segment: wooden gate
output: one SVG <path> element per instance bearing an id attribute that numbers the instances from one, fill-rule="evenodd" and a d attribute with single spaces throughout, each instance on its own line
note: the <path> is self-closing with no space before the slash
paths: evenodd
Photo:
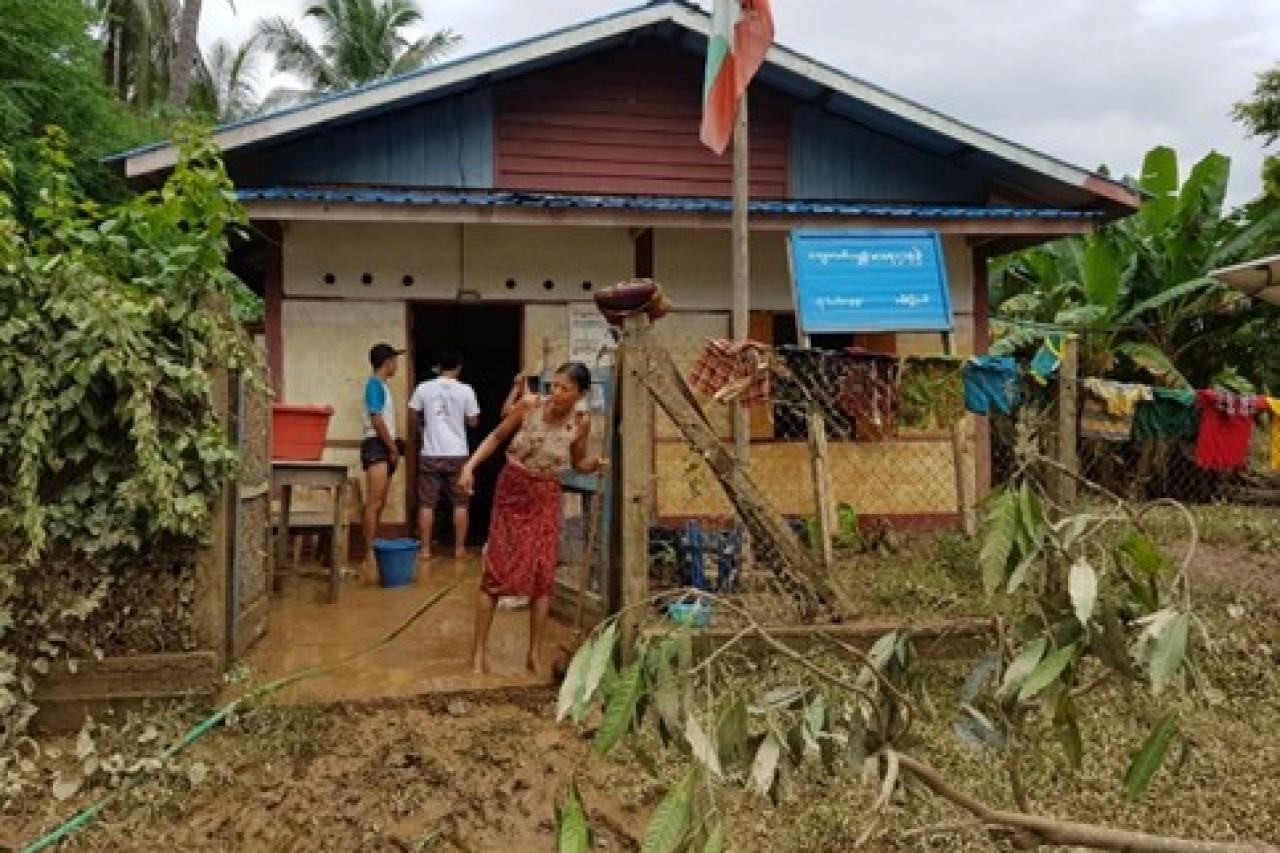
<path id="1" fill-rule="evenodd" d="M 228 501 L 227 594 L 227 653 L 230 660 L 241 657 L 267 630 L 272 567 L 270 469 L 271 417 L 270 399 L 264 389 L 253 387 L 237 373 L 230 380 L 229 396 L 231 411 L 228 423 L 240 453 L 242 464 L 238 487 L 231 489 Z"/>

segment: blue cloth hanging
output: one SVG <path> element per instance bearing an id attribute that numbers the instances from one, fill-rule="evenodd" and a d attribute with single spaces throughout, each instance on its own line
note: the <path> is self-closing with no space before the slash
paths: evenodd
<path id="1" fill-rule="evenodd" d="M 978 414 L 989 414 L 993 409 L 1004 415 L 1011 414 L 1021 401 L 1020 375 L 1017 364 L 1011 356 L 977 356 L 966 363 L 963 371 L 965 404 L 968 411 Z"/>

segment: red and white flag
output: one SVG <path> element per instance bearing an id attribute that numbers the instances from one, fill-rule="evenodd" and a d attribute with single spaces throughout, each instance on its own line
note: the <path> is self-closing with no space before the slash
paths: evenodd
<path id="1" fill-rule="evenodd" d="M 704 101 L 700 138 L 705 145 L 717 154 L 723 154 L 729 143 L 739 103 L 746 91 L 751 80 L 763 62 L 774 37 L 773 20 L 768 0 L 714 0 L 704 83 Z"/>

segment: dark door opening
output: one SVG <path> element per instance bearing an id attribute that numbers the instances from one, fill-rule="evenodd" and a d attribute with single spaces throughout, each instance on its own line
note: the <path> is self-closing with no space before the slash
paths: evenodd
<path id="1" fill-rule="evenodd" d="M 474 387 L 481 411 L 477 428 L 468 432 L 469 447 L 472 451 L 501 422 L 501 408 L 511 388 L 513 378 L 521 366 L 523 311 L 521 306 L 472 304 L 423 304 L 413 306 L 413 340 L 414 382 L 420 383 L 433 377 L 432 367 L 439 351 L 452 347 L 462 353 L 464 362 L 461 380 Z M 468 545 L 481 545 L 487 539 L 494 487 L 506 455 L 499 451 L 477 471 L 475 491 L 470 503 Z M 437 543 L 453 543 L 452 509 L 448 497 L 442 496 L 440 505 L 436 508 L 434 537 Z M 411 490 L 410 499 L 416 525 L 417 505 L 416 490 Z M 421 447 L 413 449 L 415 464 Z"/>

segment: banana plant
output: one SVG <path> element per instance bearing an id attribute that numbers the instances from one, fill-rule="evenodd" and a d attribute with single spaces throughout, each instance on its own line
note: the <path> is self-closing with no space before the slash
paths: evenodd
<path id="1" fill-rule="evenodd" d="M 1280 211 L 1251 208 L 1230 214 L 1224 210 L 1230 167 L 1229 159 L 1213 151 L 1200 160 L 1181 182 L 1176 152 L 1165 146 L 1149 151 L 1137 182 L 1147 198 L 1135 214 L 1087 236 L 1060 241 L 1007 258 L 993 270 L 995 303 L 1004 322 L 997 324 L 1003 350 L 1012 351 L 1043 335 L 1042 323 L 1081 333 L 1082 370 L 1097 376 L 1119 374 L 1173 387 L 1212 383 L 1231 367 L 1198 356 L 1212 340 L 1238 331 L 1241 311 L 1250 308 L 1244 298 L 1211 279 L 1209 272 L 1280 245 Z"/>

